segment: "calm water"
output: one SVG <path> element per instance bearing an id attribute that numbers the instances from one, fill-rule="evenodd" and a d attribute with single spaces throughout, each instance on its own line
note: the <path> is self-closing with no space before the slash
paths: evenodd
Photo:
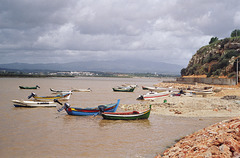
<path id="1" fill-rule="evenodd" d="M 82 92 L 74 93 L 69 101 L 70 105 L 78 107 L 88 107 L 102 104 L 115 103 L 117 99 L 121 99 L 120 104 L 126 104 L 139 103 L 136 99 L 140 94 L 147 93 L 141 89 L 141 85 L 151 86 L 162 81 L 160 79 L 138 78 L 125 79 L 113 78 L 0 78 L 0 149 L 0 157 L 71 157 L 101 157 L 127 158 L 144 157 L 148 158 L 153 157 L 158 153 L 162 152 L 169 146 L 173 145 L 175 140 L 200 129 L 220 121 L 225 118 L 192 118 L 170 117 L 162 116 L 151 114 L 148 120 L 120 121 L 103 120 L 100 116 L 93 118 L 92 116 L 88 117 L 72 116 L 67 115 L 65 111 L 58 113 L 56 108 L 15 108 L 10 100 L 17 99 L 27 99 L 27 96 L 33 91 L 39 95 L 51 95 L 49 88 L 53 88 L 59 90 L 67 90 L 73 88 L 92 88 L 92 93 Z M 111 88 L 125 83 L 136 84 L 140 86 L 132 93 L 127 93 L 113 92 Z M 37 83 L 41 88 L 37 90 L 22 90 L 18 89 L 18 85 L 29 86 L 35 86 Z"/>

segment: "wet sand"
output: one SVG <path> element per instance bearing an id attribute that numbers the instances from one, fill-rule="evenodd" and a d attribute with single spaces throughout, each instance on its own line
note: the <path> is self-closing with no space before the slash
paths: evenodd
<path id="1" fill-rule="evenodd" d="M 159 158 L 164 157 L 168 158 L 171 157 L 240 157 L 240 133 L 239 135 L 240 127 L 240 90 L 239 86 L 219 86 L 212 85 L 215 92 L 211 94 L 203 96 L 202 95 L 190 96 L 192 97 L 181 95 L 183 96 L 168 97 L 157 99 L 152 101 L 144 102 L 139 105 L 133 105 L 129 106 L 123 105 L 122 108 L 125 109 L 142 109 L 147 107 L 150 103 L 152 106 L 152 113 L 160 115 L 183 117 L 226 117 L 231 118 L 202 129 L 192 134 L 186 136 L 182 138 L 174 145 L 162 153 L 158 154 L 155 158 Z M 170 86 L 176 88 L 183 88 L 184 85 L 189 87 L 192 85 L 169 84 L 165 84 L 161 83 L 157 85 L 160 87 L 166 86 Z M 202 84 L 195 87 L 196 88 L 201 88 L 206 85 Z"/>
<path id="2" fill-rule="evenodd" d="M 209 94 L 205 96 L 199 95 L 188 96 L 184 95 L 178 96 L 170 96 L 148 101 L 144 101 L 140 103 L 136 104 L 128 105 L 123 105 L 120 107 L 124 110 L 142 110 L 146 108 L 151 104 L 152 106 L 152 113 L 160 115 L 172 116 L 189 117 L 233 117 L 240 116 L 240 89 L 238 86 L 232 87 L 234 86 L 207 85 L 203 84 L 193 85 L 166 83 L 160 83 L 156 86 L 163 87 L 168 87 L 170 86 L 176 88 L 181 88 L 188 87 L 192 86 L 192 88 L 202 88 L 206 86 L 212 86 L 215 92 L 213 94 Z M 164 104 L 164 100 L 166 100 L 165 102 Z"/>

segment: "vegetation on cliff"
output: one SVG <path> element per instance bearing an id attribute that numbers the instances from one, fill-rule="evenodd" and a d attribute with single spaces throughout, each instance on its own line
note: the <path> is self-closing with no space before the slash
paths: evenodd
<path id="1" fill-rule="evenodd" d="M 215 77 L 224 76 L 229 78 L 234 77 L 236 77 L 237 58 L 240 58 L 240 30 L 235 30 L 231 33 L 231 37 L 219 40 L 217 37 L 212 37 L 209 43 L 209 45 L 204 46 L 197 51 L 196 54 L 194 54 L 187 67 L 181 70 L 181 75 L 183 76 L 196 75 L 205 75 L 208 77 Z"/>

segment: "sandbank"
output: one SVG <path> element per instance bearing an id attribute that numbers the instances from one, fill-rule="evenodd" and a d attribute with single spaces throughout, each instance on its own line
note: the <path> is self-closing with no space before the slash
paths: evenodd
<path id="1" fill-rule="evenodd" d="M 143 101 L 139 104 L 123 105 L 120 107 L 124 110 L 143 110 L 147 108 L 151 103 L 152 109 L 151 113 L 153 114 L 170 116 L 187 117 L 233 117 L 240 116 L 240 90 L 239 86 L 214 85 L 208 85 L 202 84 L 192 85 L 172 83 L 160 83 L 154 86 L 164 87 L 185 88 L 187 87 L 190 88 L 200 88 L 212 86 L 214 91 L 214 94 L 209 94 L 205 96 L 199 95 L 187 96 L 183 95 L 179 96 L 172 96 L 164 97 L 157 99 L 149 101 Z M 165 102 L 164 104 L 164 100 L 166 100 Z"/>

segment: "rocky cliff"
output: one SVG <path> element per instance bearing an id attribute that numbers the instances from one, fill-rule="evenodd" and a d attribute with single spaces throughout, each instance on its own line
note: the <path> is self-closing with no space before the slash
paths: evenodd
<path id="1" fill-rule="evenodd" d="M 231 78 L 236 76 L 236 61 L 237 57 L 240 57 L 240 37 L 238 36 L 239 37 L 227 38 L 220 40 L 215 41 L 215 42 L 201 48 L 195 53 L 189 62 L 187 68 L 182 69 L 181 73 L 183 76 L 196 75 L 207 75 L 207 77 L 214 77 L 223 76 Z"/>

